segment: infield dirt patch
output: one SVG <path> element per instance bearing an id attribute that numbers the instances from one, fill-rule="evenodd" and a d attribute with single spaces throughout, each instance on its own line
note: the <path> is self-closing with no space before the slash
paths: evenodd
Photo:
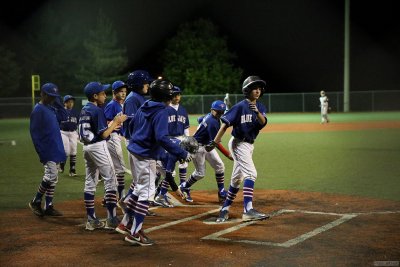
<path id="1" fill-rule="evenodd" d="M 123 241 L 124 236 L 112 231 L 101 230 L 90 232 L 84 230 L 85 214 L 83 201 L 71 201 L 57 204 L 57 208 L 64 212 L 64 217 L 52 218 L 48 217 L 38 218 L 28 208 L 15 211 L 2 212 L 0 238 L 1 266 L 52 266 L 56 265 L 83 266 L 266 266 L 290 265 L 301 266 L 371 266 L 376 261 L 400 261 L 400 202 L 328 194 L 273 190 L 259 190 L 255 189 L 254 207 L 265 212 L 275 212 L 283 209 L 296 211 L 275 216 L 268 220 L 260 221 L 237 230 L 222 235 L 224 241 L 201 239 L 204 237 L 241 224 L 242 202 L 242 195 L 238 194 L 237 198 L 229 213 L 235 223 L 219 224 L 206 224 L 218 215 L 218 206 L 216 192 L 204 191 L 193 191 L 192 196 L 195 201 L 192 205 L 170 208 L 158 208 L 153 210 L 158 216 L 145 218 L 144 229 L 151 231 L 147 234 L 156 241 L 156 245 L 149 247 L 135 247 Z M 296 238 L 328 224 L 340 218 L 341 214 L 355 214 L 354 218 L 289 247 L 281 247 L 267 243 L 281 243 Z M 103 219 L 106 215 L 106 210 L 100 206 L 100 197 L 96 202 L 96 213 Z M 322 214 L 307 214 L 300 211 L 322 212 Z M 244 243 L 245 240 L 258 243 Z M 189 219 L 200 214 L 206 215 Z M 208 214 L 212 209 L 217 211 Z M 169 227 L 166 223 L 172 223 Z"/>

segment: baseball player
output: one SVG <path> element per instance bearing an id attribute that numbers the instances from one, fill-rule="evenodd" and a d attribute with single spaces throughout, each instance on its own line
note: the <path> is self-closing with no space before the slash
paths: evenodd
<path id="1" fill-rule="evenodd" d="M 175 192 L 177 191 L 178 187 L 175 182 L 174 178 L 175 166 L 177 161 L 179 161 L 177 157 L 171 154 L 166 151 L 161 155 L 160 160 L 162 164 L 162 168 L 160 171 L 161 176 L 165 177 L 161 184 L 159 193 L 153 202 L 156 204 L 163 207 L 173 207 L 173 204 L 171 204 L 167 195 L 168 187 L 171 186 L 172 191 Z M 180 145 L 180 147 L 184 149 L 193 155 L 198 151 L 199 145 L 197 141 L 194 137 L 190 136 L 185 136 L 181 138 L 171 138 L 172 142 Z"/>
<path id="2" fill-rule="evenodd" d="M 320 93 L 321 97 L 319 98 L 320 102 L 321 114 L 321 124 L 328 123 L 330 122 L 328 116 L 328 108 L 329 110 L 328 98 L 325 93 L 325 91 L 321 91 Z"/>
<path id="3" fill-rule="evenodd" d="M 154 80 L 147 71 L 143 70 L 136 70 L 129 74 L 126 83 L 128 89 L 132 91 L 127 96 L 122 109 L 123 114 L 127 115 L 127 119 L 123 125 L 123 135 L 128 143 L 131 136 L 129 128 L 129 124 L 133 118 L 136 112 L 140 107 L 146 100 L 144 96 L 148 94 L 149 84 Z M 135 186 L 134 181 L 134 177 L 126 196 L 131 194 Z M 126 198 L 124 198 L 120 201 L 118 203 L 123 209 L 127 209 L 123 201 Z"/>
<path id="4" fill-rule="evenodd" d="M 59 126 L 59 123 L 67 118 L 67 113 L 61 103 L 58 87 L 52 83 L 46 83 L 41 88 L 41 99 L 39 103 L 35 105 L 30 117 L 30 134 L 36 151 L 39 157 L 40 161 L 44 166 L 44 175 L 33 200 L 29 202 L 29 206 L 33 213 L 38 216 L 62 216 L 62 213 L 53 208 L 53 199 L 56 185 L 58 181 L 58 173 L 57 164 L 66 160 L 66 158 Z M 42 208 L 42 200 L 44 194 L 45 200 L 44 211 Z"/>
<path id="5" fill-rule="evenodd" d="M 68 114 L 67 120 L 61 121 L 60 126 L 61 134 L 66 155 L 67 158 L 70 157 L 70 165 L 69 176 L 76 176 L 76 170 L 75 166 L 76 164 L 77 146 L 78 138 L 77 128 L 79 115 L 78 111 L 74 109 L 75 98 L 69 94 L 64 97 L 64 106 Z M 60 172 L 63 173 L 64 171 L 65 162 L 60 162 Z"/>
<path id="6" fill-rule="evenodd" d="M 118 198 L 120 200 L 124 197 L 125 181 L 125 164 L 123 156 L 122 147 L 121 143 L 123 138 L 121 129 L 117 128 L 110 134 L 110 138 L 107 142 L 108 149 L 110 153 L 113 163 L 116 175 L 117 180 L 117 184 Z M 108 124 L 118 115 L 122 113 L 122 107 L 126 97 L 127 87 L 125 83 L 121 81 L 115 81 L 112 85 L 113 99 L 108 103 L 104 109 L 104 113 Z"/>
<path id="7" fill-rule="evenodd" d="M 223 135 L 228 127 L 233 126 L 232 136 L 229 142 L 229 149 L 234 160 L 231 182 L 226 199 L 221 209 L 217 222 L 225 222 L 229 217 L 229 209 L 235 198 L 240 188 L 240 184 L 244 181 L 243 187 L 244 207 L 242 218 L 243 221 L 260 220 L 270 217 L 254 209 L 252 203 L 254 186 L 257 176 L 257 172 L 254 164 L 252 158 L 254 147 L 254 141 L 262 128 L 267 124 L 266 109 L 264 105 L 257 101 L 263 94 L 265 90 L 265 81 L 256 76 L 250 76 L 244 80 L 242 87 L 242 91 L 246 99 L 241 101 L 235 105 L 225 114 L 221 118 L 223 124 L 214 139 L 213 145 L 220 143 Z"/>
<path id="8" fill-rule="evenodd" d="M 109 85 L 103 85 L 99 82 L 90 82 L 84 87 L 84 92 L 87 97 L 89 102 L 81 109 L 79 124 L 79 132 L 80 140 L 84 143 L 83 150 L 85 163 L 86 173 L 84 192 L 84 198 L 87 214 L 86 230 L 94 230 L 99 228 L 114 229 L 118 226 L 119 221 L 116 215 L 117 189 L 115 172 L 110 154 L 107 145 L 106 141 L 114 130 L 118 129 L 126 119 L 126 115 L 119 114 L 115 116 L 111 123 L 107 126 L 107 121 L 103 110 L 100 106 L 104 105 L 106 98 L 105 90 L 109 89 Z M 107 219 L 105 224 L 99 221 L 95 214 L 94 201 L 96 189 L 99 173 L 104 181 L 105 193 L 105 199 L 107 210 Z"/>
<path id="9" fill-rule="evenodd" d="M 149 200 L 154 200 L 156 172 L 156 163 L 164 149 L 169 153 L 183 160 L 190 161 L 191 159 L 190 153 L 184 150 L 170 140 L 168 129 L 168 113 L 166 109 L 172 98 L 172 92 L 173 86 L 168 80 L 162 79 L 157 79 L 150 84 L 150 95 L 151 99 L 145 102 L 139 109 L 135 115 L 132 128 L 133 129 L 131 138 L 129 142 L 128 149 L 131 155 L 131 167 L 133 176 L 135 180 L 135 187 L 133 193 L 129 196 L 128 205 L 134 210 L 134 214 L 129 214 L 134 216 L 132 227 L 129 235 L 124 238 L 126 242 L 143 246 L 148 246 L 154 244 L 154 241 L 147 237 L 142 229 L 143 223 L 149 207 Z M 177 192 L 181 194 L 178 188 Z"/>
<path id="10" fill-rule="evenodd" d="M 215 100 L 211 106 L 211 112 L 204 117 L 194 135 L 194 138 L 199 142 L 199 148 L 197 152 L 193 157 L 193 162 L 195 169 L 188 180 L 180 185 L 181 191 L 186 195 L 190 187 L 200 179 L 204 178 L 206 169 L 206 160 L 208 160 L 210 164 L 215 170 L 218 189 L 218 197 L 221 202 L 226 198 L 226 193 L 224 187 L 224 173 L 225 167 L 223 162 L 216 151 L 212 152 L 207 146 L 213 140 L 220 128 L 221 123 L 220 119 L 226 110 L 226 106 L 224 102 L 220 100 Z"/>
<path id="11" fill-rule="evenodd" d="M 189 127 L 190 127 L 188 114 L 186 110 L 180 103 L 182 91 L 178 86 L 174 86 L 173 91 L 173 96 L 169 107 L 167 107 L 168 115 L 168 128 L 169 134 L 172 139 L 178 139 L 182 140 L 183 136 L 190 136 Z M 168 202 L 166 195 L 169 185 L 166 179 L 161 184 L 160 189 L 160 193 L 158 197 L 156 197 L 155 202 L 161 199 Z M 186 180 L 188 163 L 184 162 L 179 164 L 179 173 L 180 183 L 185 182 Z M 194 202 L 190 195 L 189 190 L 185 201 Z M 171 207 L 170 203 L 166 203 Z"/>

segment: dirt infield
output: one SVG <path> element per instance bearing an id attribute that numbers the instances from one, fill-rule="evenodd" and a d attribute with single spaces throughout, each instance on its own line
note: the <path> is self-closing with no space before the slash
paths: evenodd
<path id="1" fill-rule="evenodd" d="M 242 204 L 242 196 L 240 192 L 230 212 L 230 222 L 222 224 L 213 223 L 218 213 L 217 193 L 213 191 L 193 191 L 192 196 L 195 201 L 192 205 L 177 206 L 173 208 L 152 208 L 158 215 L 154 217 L 146 217 L 144 228 L 156 244 L 150 247 L 141 247 L 133 246 L 123 241 L 124 236 L 112 231 L 101 230 L 90 232 L 84 230 L 85 212 L 83 200 L 56 203 L 56 207 L 64 213 L 64 217 L 52 218 L 48 217 L 38 218 L 28 208 L 0 213 L 0 266 L 199 266 L 399 266 L 400 256 L 400 202 L 332 194 L 274 190 L 260 190 L 256 188 L 254 198 L 255 208 L 273 215 L 269 220 L 246 223 L 241 222 Z M 334 123 L 326 125 L 314 124 L 275 124 L 265 128 L 264 132 L 313 131 L 328 131 L 391 128 L 400 128 L 400 122 L 370 122 L 366 123 Z M 101 208 L 99 196 L 96 200 L 96 213 L 101 218 L 106 217 L 106 209 Z"/>
<path id="2" fill-rule="evenodd" d="M 29 208 L 1 214 L 1 255 L 0 266 L 66 265 L 71 266 L 253 266 L 276 266 L 280 265 L 311 266 L 371 266 L 376 261 L 400 261 L 400 202 L 318 193 L 304 193 L 291 191 L 267 190 L 256 190 L 254 204 L 257 209 L 275 214 L 270 220 L 256 222 L 236 230 L 231 228 L 241 226 L 242 194 L 238 195 L 237 200 L 231 209 L 232 223 L 212 224 L 218 209 L 216 193 L 208 191 L 193 191 L 194 205 L 154 209 L 158 216 L 145 218 L 145 228 L 149 236 L 157 242 L 153 247 L 140 247 L 132 246 L 123 241 L 123 236 L 112 231 L 100 230 L 92 232 L 85 231 L 83 226 L 85 214 L 83 201 L 74 201 L 57 204 L 57 208 L 64 212 L 64 216 L 57 218 L 39 218 L 33 215 Z M 97 200 L 95 209 L 100 217 L 104 217 L 106 213 Z M 225 234 L 217 232 L 225 230 Z"/>

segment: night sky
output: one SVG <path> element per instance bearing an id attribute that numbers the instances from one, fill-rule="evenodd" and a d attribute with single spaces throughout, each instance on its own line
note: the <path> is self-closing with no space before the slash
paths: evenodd
<path id="1" fill-rule="evenodd" d="M 23 29 L 39 16 L 41 11 L 50 3 L 65 14 L 64 19 L 73 21 L 78 25 L 96 18 L 98 7 L 113 21 L 120 41 L 128 48 L 129 70 L 141 68 L 147 69 L 155 76 L 163 69 L 156 63 L 168 37 L 172 37 L 181 23 L 202 17 L 212 20 L 219 28 L 221 33 L 227 37 L 229 49 L 237 54 L 238 58 L 235 64 L 244 69 L 244 75 L 259 75 L 267 81 L 270 92 L 310 92 L 322 90 L 333 91 L 343 91 L 344 0 L 249 0 L 245 1 L 229 0 L 147 0 L 105 1 L 75 0 L 27 1 L 13 0 L 11 9 L 2 8 L 0 26 L 2 44 L 11 36 L 23 41 L 26 34 Z M 351 0 L 351 55 L 350 90 L 400 90 L 400 24 L 395 6 L 398 1 L 361 1 Z"/>

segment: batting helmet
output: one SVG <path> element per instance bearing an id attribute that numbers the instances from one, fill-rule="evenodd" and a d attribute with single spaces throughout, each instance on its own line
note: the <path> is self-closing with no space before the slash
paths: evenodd
<path id="1" fill-rule="evenodd" d="M 260 87 L 261 89 L 261 96 L 262 96 L 265 90 L 266 82 L 263 80 L 258 76 L 250 76 L 244 80 L 242 87 L 242 91 L 243 93 L 246 97 L 249 96 L 250 92 L 257 87 Z"/>
<path id="2" fill-rule="evenodd" d="M 211 105 L 211 109 L 218 111 L 225 111 L 226 109 L 226 105 L 223 101 L 219 100 L 214 101 Z"/>
<path id="3" fill-rule="evenodd" d="M 115 81 L 112 85 L 112 91 L 115 93 L 117 93 L 120 89 L 125 88 L 127 88 L 126 84 L 122 81 L 118 80 L 119 81 Z"/>
<path id="4" fill-rule="evenodd" d="M 154 80 L 147 71 L 143 70 L 137 70 L 130 73 L 129 74 L 126 83 L 129 89 L 138 90 L 142 89 L 144 84 L 149 84 Z"/>
<path id="5" fill-rule="evenodd" d="M 154 101 L 161 102 L 171 100 L 173 96 L 173 87 L 174 87 L 170 81 L 166 79 L 158 79 L 153 81 L 150 85 L 149 90 L 151 98 Z"/>

